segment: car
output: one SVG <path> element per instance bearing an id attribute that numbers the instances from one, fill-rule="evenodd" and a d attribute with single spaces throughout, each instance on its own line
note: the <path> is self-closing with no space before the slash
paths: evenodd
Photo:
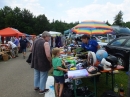
<path id="1" fill-rule="evenodd" d="M 105 47 L 105 49 L 108 53 L 108 54 L 116 56 L 118 59 L 118 64 L 123 66 L 124 68 L 124 70 L 128 70 L 129 66 L 130 54 L 130 36 L 123 36 L 125 37 L 120 37 L 115 39 L 108 43 Z"/>
<path id="2" fill-rule="evenodd" d="M 127 27 L 114 26 L 110 26 L 113 28 L 113 32 L 115 32 L 112 34 L 116 35 L 117 39 L 119 37 L 126 36 L 130 36 L 130 29 Z"/>
<path id="3" fill-rule="evenodd" d="M 106 42 L 102 42 L 100 39 L 95 36 L 92 36 L 91 39 L 95 39 L 97 41 L 101 48 L 103 48 L 108 44 Z"/>

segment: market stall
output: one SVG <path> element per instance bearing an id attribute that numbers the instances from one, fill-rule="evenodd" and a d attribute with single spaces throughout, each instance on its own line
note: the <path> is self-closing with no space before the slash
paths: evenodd
<path id="1" fill-rule="evenodd" d="M 0 36 L 4 37 L 3 36 L 5 37 L 8 36 L 16 36 L 16 37 L 24 35 L 24 34 L 19 31 L 18 30 L 13 28 L 7 27 L 7 28 L 0 30 Z"/>
<path id="2" fill-rule="evenodd" d="M 21 36 L 25 35 L 24 34 L 17 30 L 17 29 L 9 27 L 6 28 L 1 30 L 0 29 L 0 34 L 2 42 L 1 44 L 0 42 L 0 52 L 1 60 L 4 60 L 5 61 L 9 59 L 10 58 L 12 58 L 11 52 L 13 52 L 12 49 L 11 50 L 8 44 L 7 43 L 7 39 L 5 42 L 5 38 L 17 37 Z M 8 39 L 8 41 L 9 41 L 9 40 Z M 6 44 L 5 45 L 5 43 L 6 43 Z"/>
<path id="3" fill-rule="evenodd" d="M 120 70 L 125 68 L 117 64 L 117 58 L 114 56 L 108 56 L 107 52 L 104 50 L 99 50 L 96 54 L 92 52 L 83 52 L 81 48 L 77 48 L 71 52 L 70 47 L 65 47 L 67 48 L 61 48 L 61 57 L 64 63 L 65 63 L 64 66 L 66 68 L 69 70 L 67 74 L 68 77 L 65 82 L 70 82 L 73 86 L 74 93 L 74 97 L 85 97 L 82 95 L 86 95 L 86 97 L 97 97 L 97 89 L 96 84 L 97 86 L 96 76 L 98 76 L 102 73 L 106 73 L 106 78 L 108 73 L 111 73 L 111 78 L 112 76 L 111 83 L 112 81 L 111 85 L 112 85 L 111 89 L 113 92 L 113 87 L 115 83 L 114 76 L 115 73 L 112 72 L 115 70 Z M 82 83 L 81 79 L 83 78 L 88 79 L 94 78 L 93 83 L 93 89 L 91 93 L 89 93 L 83 94 L 83 93 L 79 95 L 77 92 L 77 88 L 80 83 Z M 75 51 L 75 55 L 74 53 Z"/>

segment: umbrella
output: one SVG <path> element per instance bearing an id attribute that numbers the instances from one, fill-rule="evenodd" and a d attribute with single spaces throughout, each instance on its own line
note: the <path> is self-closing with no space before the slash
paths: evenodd
<path id="1" fill-rule="evenodd" d="M 97 21 L 84 21 L 74 27 L 72 28 L 72 32 L 75 32 L 77 34 L 83 34 L 94 35 L 101 34 L 99 35 L 103 34 L 106 34 L 113 33 L 113 30 L 111 26 L 109 26 L 103 22 Z"/>

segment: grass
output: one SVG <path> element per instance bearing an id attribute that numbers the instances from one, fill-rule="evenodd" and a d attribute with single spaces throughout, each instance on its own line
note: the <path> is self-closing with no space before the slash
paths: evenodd
<path id="1" fill-rule="evenodd" d="M 106 91 L 111 90 L 112 85 L 111 84 L 111 75 L 109 75 L 108 80 L 108 84 L 106 84 L 106 74 L 104 73 L 103 72 L 100 76 L 99 81 L 97 83 L 97 97 L 99 97 Z M 119 87 L 121 83 L 122 84 L 123 84 L 125 92 L 125 96 L 123 97 L 126 97 L 128 85 L 128 74 L 127 76 L 125 71 L 120 71 L 120 73 L 115 75 L 115 82 Z M 93 87 L 93 84 L 91 80 L 89 79 L 82 79 L 83 84 L 80 86 L 88 86 L 91 91 L 93 90 L 92 85 Z"/>

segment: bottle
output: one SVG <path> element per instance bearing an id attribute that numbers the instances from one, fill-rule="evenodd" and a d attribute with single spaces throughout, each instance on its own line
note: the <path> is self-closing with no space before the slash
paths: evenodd
<path id="1" fill-rule="evenodd" d="M 114 92 L 118 95 L 119 89 L 118 85 L 116 84 L 114 88 Z"/>
<path id="2" fill-rule="evenodd" d="M 119 90 L 119 97 L 124 97 L 124 91 L 123 84 L 121 84 L 121 86 Z"/>

